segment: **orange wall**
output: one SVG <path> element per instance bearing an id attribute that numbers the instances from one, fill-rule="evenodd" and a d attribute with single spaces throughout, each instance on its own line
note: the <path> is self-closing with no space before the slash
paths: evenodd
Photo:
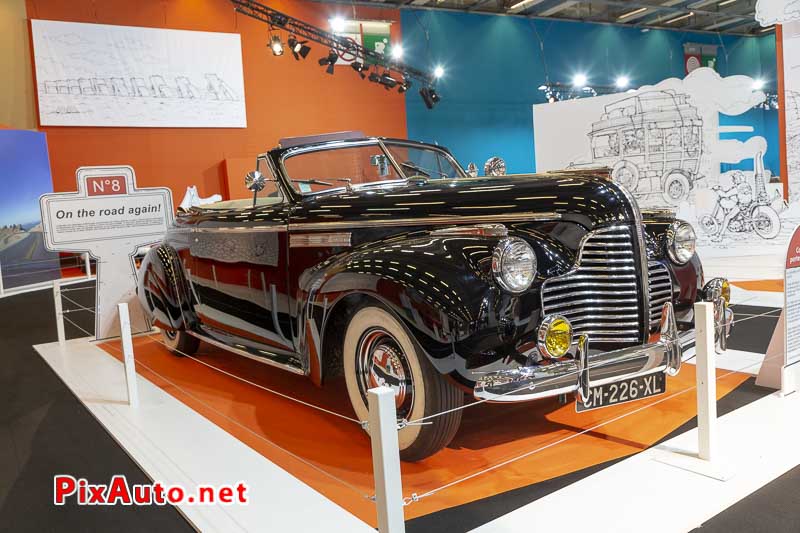
<path id="1" fill-rule="evenodd" d="M 339 66 L 335 75 L 327 75 L 316 61 L 328 52 L 321 45 L 314 45 L 306 60 L 295 61 L 289 52 L 280 57 L 273 56 L 267 46 L 267 25 L 235 12 L 229 0 L 26 0 L 28 18 L 222 32 L 241 33 L 244 79 L 248 128 L 242 129 L 40 127 L 47 135 L 55 191 L 75 190 L 74 172 L 79 166 L 94 165 L 129 164 L 135 169 L 139 186 L 169 185 L 173 190 L 175 203 L 180 202 L 187 186 L 196 184 L 201 197 L 224 191 L 225 158 L 252 157 L 275 146 L 279 138 L 347 130 L 360 130 L 369 135 L 406 137 L 405 98 L 395 91 L 387 92 L 382 86 L 362 80 L 349 67 Z M 400 30 L 399 11 L 390 9 L 357 8 L 355 17 L 352 7 L 291 0 L 269 0 L 269 6 L 327 29 L 329 19 L 335 12 L 344 17 L 392 21 L 392 39 L 398 39 Z"/>

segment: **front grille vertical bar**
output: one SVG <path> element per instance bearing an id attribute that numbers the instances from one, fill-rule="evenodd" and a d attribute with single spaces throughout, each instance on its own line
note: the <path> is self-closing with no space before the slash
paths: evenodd
<path id="1" fill-rule="evenodd" d="M 645 243 L 643 218 L 638 203 L 631 193 L 623 186 L 619 185 L 618 188 L 625 196 L 634 214 L 635 232 L 634 239 L 637 245 L 639 254 L 640 284 L 640 292 L 642 299 L 642 324 L 646 324 L 642 329 L 642 333 L 641 344 L 647 344 L 649 335 L 649 324 L 650 318 L 649 313 L 650 307 L 649 284 L 649 277 L 647 251 Z"/>

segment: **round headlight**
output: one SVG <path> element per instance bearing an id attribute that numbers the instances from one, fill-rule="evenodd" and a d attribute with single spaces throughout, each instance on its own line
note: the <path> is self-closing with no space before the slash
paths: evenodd
<path id="1" fill-rule="evenodd" d="M 670 258 L 676 263 L 680 265 L 686 264 L 690 260 L 694 254 L 696 249 L 696 235 L 692 226 L 686 222 L 680 221 L 675 221 L 667 231 L 667 250 Z"/>
<path id="2" fill-rule="evenodd" d="M 537 265 L 534 251 L 524 240 L 517 238 L 507 238 L 500 241 L 495 248 L 492 259 L 492 269 L 495 279 L 502 288 L 513 293 L 519 293 L 528 289 L 535 278 Z"/>
<path id="3" fill-rule="evenodd" d="M 542 323 L 539 328 L 537 337 L 538 341 L 538 346 L 542 355 L 549 358 L 558 358 L 567 354 L 572 344 L 573 331 L 570 322 L 565 317 L 558 315 L 553 315 L 546 318 Z"/>

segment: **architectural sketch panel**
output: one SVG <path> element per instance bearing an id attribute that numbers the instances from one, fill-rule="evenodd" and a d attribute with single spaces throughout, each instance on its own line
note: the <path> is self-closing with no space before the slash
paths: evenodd
<path id="1" fill-rule="evenodd" d="M 38 95 L 40 124 L 44 126 L 89 126 L 242 128 L 247 127 L 240 36 L 235 34 L 37 20 L 31 22 Z"/>

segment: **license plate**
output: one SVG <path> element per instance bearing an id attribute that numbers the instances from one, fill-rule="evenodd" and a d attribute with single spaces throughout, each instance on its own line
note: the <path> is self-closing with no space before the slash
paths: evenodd
<path id="1" fill-rule="evenodd" d="M 590 388 L 588 401 L 584 403 L 579 400 L 576 403 L 576 411 L 581 412 L 637 400 L 662 394 L 666 391 L 666 374 L 661 372 L 627 379 Z"/>

